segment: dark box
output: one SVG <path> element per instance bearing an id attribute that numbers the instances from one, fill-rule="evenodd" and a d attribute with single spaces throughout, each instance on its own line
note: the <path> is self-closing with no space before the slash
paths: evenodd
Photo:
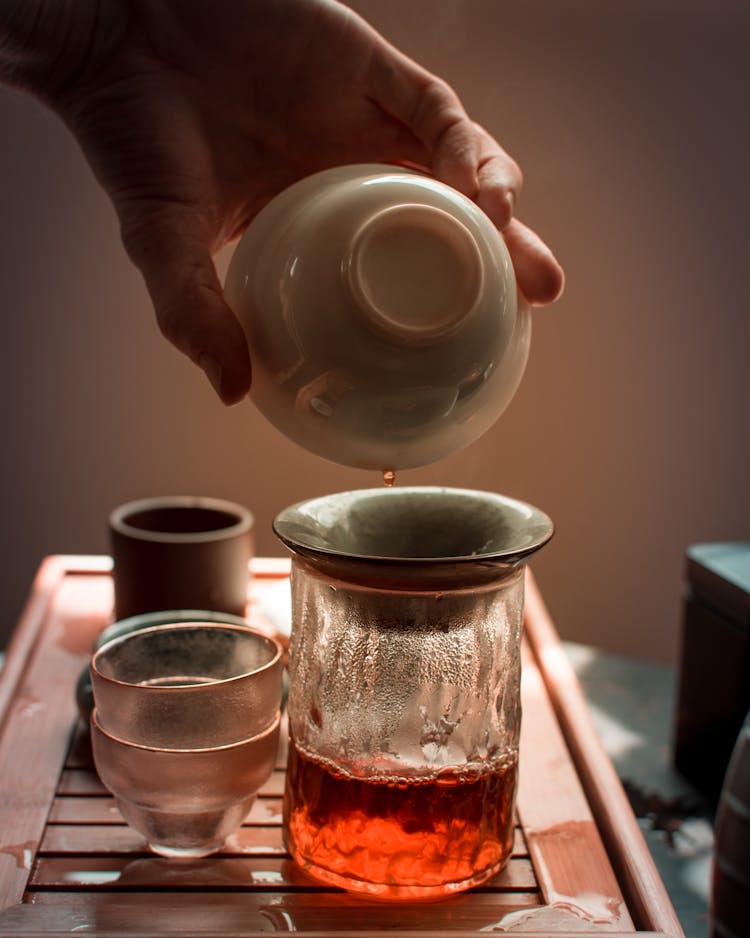
<path id="1" fill-rule="evenodd" d="M 730 755 L 750 705 L 750 542 L 693 545 L 686 551 L 686 567 L 688 586 L 683 606 L 682 650 L 674 747 L 674 765 L 716 807 Z"/>

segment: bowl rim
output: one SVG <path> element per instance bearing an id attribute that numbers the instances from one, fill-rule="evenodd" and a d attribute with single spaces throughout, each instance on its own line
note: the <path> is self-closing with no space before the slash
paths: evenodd
<path id="1" fill-rule="evenodd" d="M 251 531 L 254 525 L 254 516 L 250 510 L 241 504 L 224 499 L 207 496 L 175 495 L 166 495 L 139 499 L 122 504 L 113 509 L 109 516 L 110 530 L 123 537 L 156 543 L 185 544 L 211 542 L 230 539 Z M 130 523 L 127 518 L 137 514 L 153 511 L 176 509 L 201 510 L 223 514 L 234 520 L 225 526 L 199 531 L 174 532 L 142 528 Z"/>
<path id="2" fill-rule="evenodd" d="M 126 688 L 136 688 L 142 692 L 169 694 L 178 692 L 182 694 L 201 692 L 218 687 L 224 687 L 277 668 L 283 663 L 284 649 L 280 642 L 271 635 L 252 626 L 210 621 L 178 621 L 172 623 L 168 622 L 126 632 L 115 636 L 95 649 L 90 664 L 92 682 L 101 681 L 109 685 Z M 114 647 L 148 634 L 167 631 L 193 631 L 206 628 L 253 636 L 266 642 L 273 647 L 274 653 L 269 661 L 258 667 L 227 678 L 218 678 L 207 683 L 171 685 L 154 685 L 140 684 L 119 679 L 103 673 L 97 666 L 97 660 Z"/>
<path id="3" fill-rule="evenodd" d="M 555 529 L 553 521 L 545 512 L 526 502 L 494 492 L 447 486 L 396 486 L 360 489 L 320 496 L 298 502 L 282 510 L 274 519 L 272 526 L 275 534 L 293 553 L 309 556 L 350 561 L 358 564 L 397 565 L 414 569 L 447 565 L 461 566 L 491 563 L 515 564 L 520 562 L 546 544 L 553 536 Z M 294 514 L 303 514 L 305 509 L 336 499 L 379 498 L 385 499 L 439 494 L 483 500 L 519 515 L 524 514 L 538 524 L 541 532 L 523 543 L 510 543 L 508 547 L 470 554 L 422 556 L 374 555 L 323 546 L 311 539 L 290 531 Z"/>

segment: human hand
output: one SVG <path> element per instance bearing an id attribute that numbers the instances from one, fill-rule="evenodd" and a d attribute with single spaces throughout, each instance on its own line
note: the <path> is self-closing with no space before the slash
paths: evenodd
<path id="1" fill-rule="evenodd" d="M 95 17 L 88 10 L 86 40 L 74 54 L 57 56 L 57 68 L 34 88 L 68 123 L 118 213 L 124 246 L 144 277 L 161 330 L 170 341 L 203 368 L 225 404 L 245 397 L 250 385 L 250 361 L 244 333 L 225 301 L 213 261 L 216 252 L 239 235 L 270 198 L 299 178 L 334 165 L 361 162 L 401 162 L 424 168 L 477 202 L 505 236 L 521 291 L 533 306 L 552 302 L 563 289 L 562 269 L 541 239 L 512 215 L 522 181 L 519 168 L 490 135 L 468 117 L 453 89 L 395 49 L 357 15 L 334 0 L 224 0 L 216 5 L 197 0 L 103 0 Z M 78 1 L 73 17 L 92 6 Z"/>

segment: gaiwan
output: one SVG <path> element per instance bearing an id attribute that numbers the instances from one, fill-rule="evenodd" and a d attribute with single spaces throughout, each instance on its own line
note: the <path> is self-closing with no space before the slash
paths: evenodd
<path id="1" fill-rule="evenodd" d="M 273 199 L 253 220 L 236 248 L 226 278 L 225 295 L 246 333 L 253 369 L 252 402 L 285 436 L 317 455 L 344 465 L 387 472 L 430 464 L 472 443 L 495 422 L 515 394 L 526 364 L 530 335 L 530 310 L 518 292 L 511 262 L 504 240 L 484 213 L 464 195 L 420 172 L 383 165 L 353 165 L 324 171 L 299 181 Z"/>

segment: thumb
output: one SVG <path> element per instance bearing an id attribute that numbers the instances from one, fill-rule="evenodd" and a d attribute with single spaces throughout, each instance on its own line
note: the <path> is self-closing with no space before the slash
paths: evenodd
<path id="1" fill-rule="evenodd" d="M 132 215 L 122 221 L 122 239 L 127 252 L 142 274 L 154 306 L 158 325 L 163 335 L 203 370 L 224 404 L 235 404 L 246 395 L 250 387 L 251 367 L 245 334 L 235 316 L 224 300 L 222 288 L 209 249 L 209 239 L 201 223 L 187 212 L 181 210 L 162 217 Z"/>

